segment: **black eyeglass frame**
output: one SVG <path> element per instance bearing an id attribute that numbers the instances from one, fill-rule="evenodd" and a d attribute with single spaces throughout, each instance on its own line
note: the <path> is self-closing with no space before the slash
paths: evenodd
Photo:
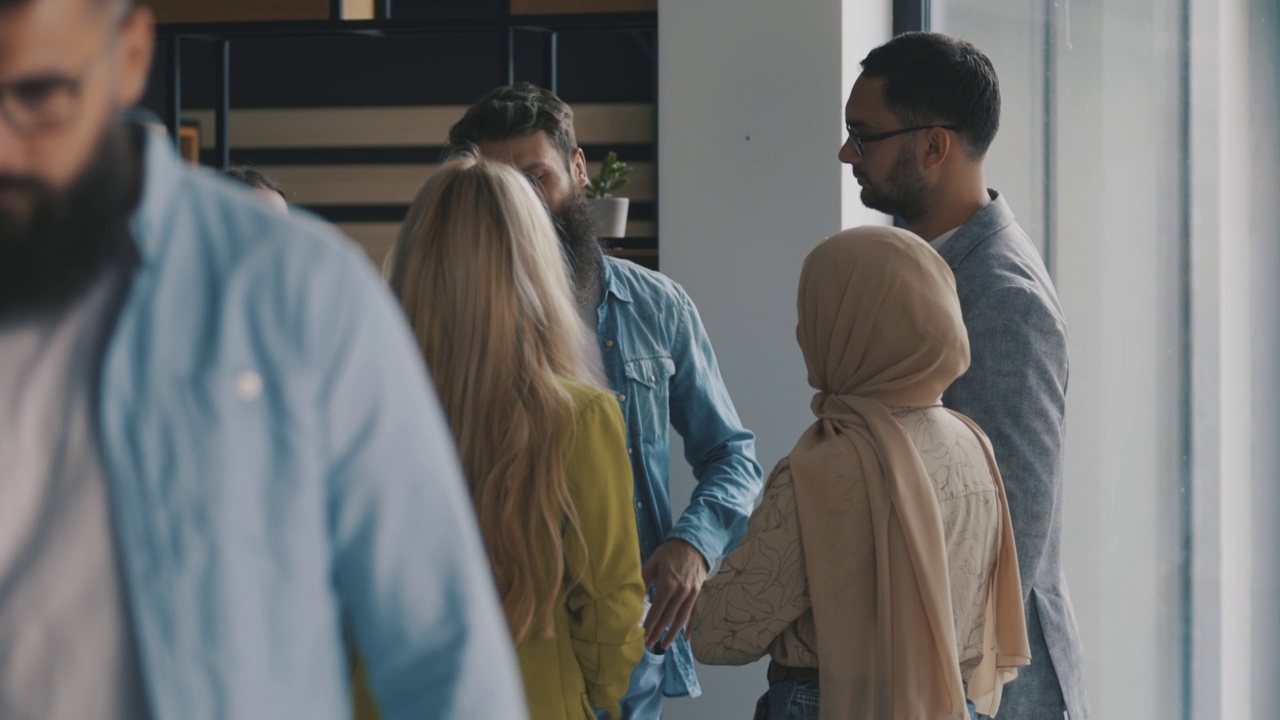
<path id="1" fill-rule="evenodd" d="M 929 125 L 916 126 L 870 135 L 860 136 L 848 129 L 848 140 L 859 157 L 864 157 L 863 144 L 875 142 L 912 132 L 937 128 L 953 131 L 959 131 L 960 127 L 953 125 L 944 125 L 935 124 Z"/>

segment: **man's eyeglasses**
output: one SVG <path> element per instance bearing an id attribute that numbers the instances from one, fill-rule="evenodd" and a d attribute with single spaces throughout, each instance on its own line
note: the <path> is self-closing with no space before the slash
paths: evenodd
<path id="1" fill-rule="evenodd" d="M 81 92 L 81 80 L 77 78 L 49 76 L 21 80 L 0 87 L 0 113 L 13 130 L 20 134 L 32 133 L 56 129 L 70 122 L 77 113 Z"/>
<path id="2" fill-rule="evenodd" d="M 118 32 L 113 34 L 100 52 L 94 58 L 87 68 L 75 77 L 56 74 L 39 75 L 0 84 L 0 117 L 18 134 L 30 134 L 55 130 L 71 122 L 80 111 L 83 83 L 88 76 L 116 46 Z M 120 25 L 127 21 L 130 14 L 126 14 Z"/>
<path id="3" fill-rule="evenodd" d="M 860 158 L 864 155 L 863 144 L 875 142 L 912 132 L 937 128 L 955 131 L 959 130 L 959 126 L 949 125 L 922 125 L 877 134 L 861 136 L 857 135 L 852 129 L 848 129 L 848 141 Z"/>

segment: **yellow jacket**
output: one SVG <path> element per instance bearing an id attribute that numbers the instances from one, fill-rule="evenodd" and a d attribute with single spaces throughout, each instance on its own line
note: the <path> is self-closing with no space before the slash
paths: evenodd
<path id="1" fill-rule="evenodd" d="M 587 568 L 566 567 L 568 575 L 581 575 L 580 583 L 568 591 L 557 613 L 554 638 L 528 638 L 517 647 L 531 720 L 594 719 L 593 706 L 609 711 L 611 718 L 619 718 L 618 702 L 628 688 L 630 674 L 643 654 L 643 632 L 640 627 L 644 593 L 637 526 L 633 504 L 633 479 L 626 446 L 625 426 L 618 403 L 611 393 L 566 381 L 574 402 L 574 428 L 566 468 L 569 491 L 577 512 L 587 553 L 573 552 L 566 536 L 566 558 L 588 557 Z"/>
<path id="2" fill-rule="evenodd" d="M 628 688 L 630 674 L 643 655 L 643 632 L 640 626 L 644 594 L 637 526 L 633 504 L 633 479 L 626 446 L 625 424 L 616 400 L 610 393 L 569 381 L 564 382 L 574 401 L 573 426 L 566 467 L 568 488 L 578 515 L 586 553 L 573 551 L 574 537 L 566 536 L 566 561 L 587 556 L 587 567 L 566 566 L 567 575 L 581 577 L 579 583 L 566 591 L 556 614 L 553 637 L 528 637 L 517 648 L 531 720 L 595 720 L 592 706 L 606 710 L 614 720 L 620 717 L 619 701 Z M 371 720 L 377 716 L 360 671 L 356 674 L 356 720 Z"/>

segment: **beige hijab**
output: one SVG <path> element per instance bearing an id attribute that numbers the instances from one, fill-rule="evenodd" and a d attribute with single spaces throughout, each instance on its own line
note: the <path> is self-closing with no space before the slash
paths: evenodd
<path id="1" fill-rule="evenodd" d="M 817 631 L 822 720 L 936 720 L 962 717 L 967 712 L 958 662 L 942 523 L 933 485 L 905 428 L 891 415 L 890 408 L 933 406 L 946 388 L 969 367 L 969 347 L 951 271 L 934 250 L 912 233 L 886 227 L 866 227 L 839 233 L 820 244 L 805 260 L 799 286 L 797 335 L 816 394 L 811 406 L 818 419 L 805 433 L 789 456 Z M 1002 688 L 1029 659 L 1017 560 L 1004 492 L 986 436 L 969 422 L 983 443 L 1003 507 L 998 560 L 989 590 L 984 658 L 970 680 L 969 695 L 984 714 L 995 715 Z"/>

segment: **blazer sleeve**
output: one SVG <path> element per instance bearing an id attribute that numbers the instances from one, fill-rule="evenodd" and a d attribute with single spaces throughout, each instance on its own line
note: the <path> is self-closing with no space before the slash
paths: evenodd
<path id="1" fill-rule="evenodd" d="M 591 704 L 608 712 L 611 718 L 620 718 L 619 701 L 627 690 L 631 673 L 643 654 L 643 632 L 640 626 L 644 594 L 636 519 L 632 506 L 633 478 L 626 448 L 625 425 L 618 405 L 604 392 L 584 403 L 577 411 L 576 427 L 567 467 L 569 488 L 579 521 L 584 548 L 573 533 L 566 534 L 566 558 L 569 575 L 580 579 L 566 595 L 571 619 L 570 636 Z"/>
<path id="2" fill-rule="evenodd" d="M 1056 535 L 1053 525 L 1056 505 L 1063 498 L 1061 469 L 1068 362 L 1065 326 L 1045 298 L 1030 288 L 1008 285 L 985 294 L 966 315 L 972 357 L 970 369 L 946 392 L 946 405 L 972 418 L 989 437 L 1003 478 L 1011 515 L 1024 595 L 1028 598 Z"/>
<path id="3" fill-rule="evenodd" d="M 751 516 L 745 537 L 737 549 L 728 556 L 717 575 L 706 584 L 696 603 L 691 625 L 690 641 L 696 658 L 705 664 L 742 665 L 760 659 L 777 636 L 811 607 L 792 479 L 785 460 L 775 470 L 767 485 L 762 503 Z"/>

